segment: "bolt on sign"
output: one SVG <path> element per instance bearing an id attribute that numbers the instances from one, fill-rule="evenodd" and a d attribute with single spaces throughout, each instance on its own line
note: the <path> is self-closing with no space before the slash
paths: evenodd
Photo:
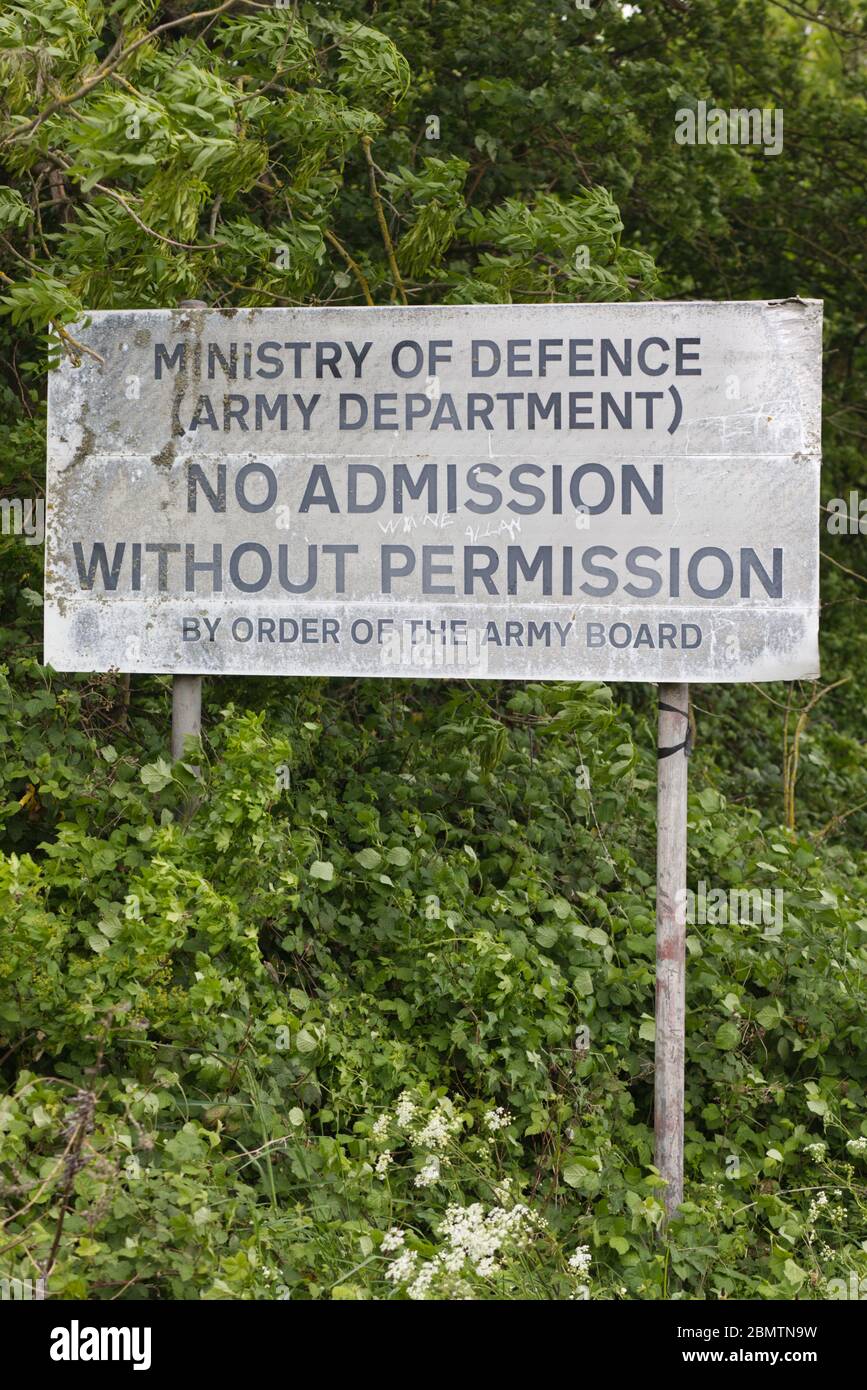
<path id="1" fill-rule="evenodd" d="M 59 670 L 212 674 L 459 675 L 663 682 L 773 680 L 817 676 L 821 302 L 790 300 L 769 302 L 124 311 L 95 312 L 75 333 L 94 355 L 56 368 L 50 381 L 45 631 L 46 661 Z"/>

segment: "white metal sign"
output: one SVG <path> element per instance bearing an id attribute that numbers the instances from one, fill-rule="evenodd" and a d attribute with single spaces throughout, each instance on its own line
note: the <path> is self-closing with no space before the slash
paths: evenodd
<path id="1" fill-rule="evenodd" d="M 58 367 L 50 380 L 45 660 L 60 670 L 194 673 L 423 675 L 690 682 L 790 679 L 817 675 L 821 303 L 791 300 L 774 302 L 98 312 L 74 332 L 95 356 Z"/>

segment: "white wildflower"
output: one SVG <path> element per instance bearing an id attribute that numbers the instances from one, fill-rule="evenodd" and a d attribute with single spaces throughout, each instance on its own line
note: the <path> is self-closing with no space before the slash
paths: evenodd
<path id="1" fill-rule="evenodd" d="M 465 1252 L 459 1248 L 449 1247 L 444 1251 L 440 1252 L 439 1259 L 445 1269 L 450 1273 L 454 1274 L 458 1273 L 463 1269 L 466 1259 Z"/>
<path id="2" fill-rule="evenodd" d="M 466 1276 L 471 1270 L 479 1279 L 490 1279 L 503 1269 L 506 1261 L 528 1245 L 539 1230 L 545 1229 L 544 1222 L 521 1203 L 507 1210 L 498 1206 L 487 1211 L 480 1202 L 467 1207 L 449 1206 L 437 1229 L 443 1246 L 433 1259 L 421 1263 L 413 1252 L 402 1251 L 387 1269 L 387 1276 L 392 1283 L 405 1286 L 408 1298 L 418 1301 L 433 1297 L 452 1301 L 473 1299 L 474 1291 Z M 402 1241 L 402 1234 L 393 1227 L 383 1241 L 383 1249 L 398 1250 Z M 426 1168 L 439 1170 L 439 1159 L 433 1154 L 427 1160 Z"/>
<path id="3" fill-rule="evenodd" d="M 430 1148 L 445 1148 L 449 1138 L 449 1129 L 446 1119 L 440 1112 L 436 1111 L 429 1118 L 426 1124 L 419 1132 L 416 1137 L 418 1143 Z"/>
<path id="4" fill-rule="evenodd" d="M 396 1227 L 392 1227 L 384 1236 L 380 1247 L 381 1251 L 387 1253 L 394 1252 L 401 1249 L 405 1242 L 405 1236 L 403 1231 Z"/>
<path id="5" fill-rule="evenodd" d="M 507 1127 L 512 1123 L 513 1117 L 511 1113 L 501 1107 L 497 1107 L 485 1114 L 484 1122 L 488 1130 L 492 1134 L 499 1130 Z"/>
<path id="6" fill-rule="evenodd" d="M 583 1245 L 577 1247 L 568 1260 L 568 1265 L 570 1269 L 578 1275 L 582 1276 L 587 1274 L 591 1261 L 589 1246 Z"/>
<path id="7" fill-rule="evenodd" d="M 450 1137 L 461 1128 L 460 1118 L 455 1115 L 450 1101 L 443 1099 L 438 1102 L 437 1106 L 429 1115 L 425 1124 L 414 1136 L 414 1141 L 425 1148 L 442 1150 L 447 1147 Z"/>
<path id="8" fill-rule="evenodd" d="M 540 1225 L 539 1219 L 523 1204 L 518 1204 L 507 1210 L 501 1207 L 493 1208 L 486 1214 L 480 1202 L 464 1208 L 455 1205 L 448 1208 L 438 1230 L 446 1240 L 452 1252 L 460 1252 L 481 1277 L 488 1277 L 500 1267 L 497 1257 L 523 1249 Z"/>
<path id="9" fill-rule="evenodd" d="M 853 1153 L 864 1153 L 867 1149 L 867 1137 L 861 1136 L 856 1139 L 849 1140 L 846 1146 L 849 1151 Z"/>
<path id="10" fill-rule="evenodd" d="M 422 1266 L 417 1276 L 407 1289 L 408 1297 L 413 1300 L 422 1301 L 426 1299 L 437 1271 L 435 1263 L 429 1262 Z"/>
<path id="11" fill-rule="evenodd" d="M 396 1120 L 398 1125 L 405 1129 L 411 1123 L 417 1109 L 416 1104 L 409 1092 L 405 1091 L 399 1097 L 396 1108 Z"/>
<path id="12" fill-rule="evenodd" d="M 372 1128 L 372 1135 L 373 1139 L 378 1141 L 384 1139 L 387 1135 L 390 1121 L 388 1113 L 385 1112 L 377 1118 Z"/>
<path id="13" fill-rule="evenodd" d="M 376 1175 L 380 1177 L 385 1177 L 389 1166 L 393 1161 L 393 1157 L 391 1151 L 385 1150 L 377 1158 L 374 1170 Z"/>
<path id="14" fill-rule="evenodd" d="M 823 1161 L 825 1157 L 827 1147 L 824 1141 L 815 1141 L 805 1146 L 805 1152 L 811 1155 L 817 1161 Z"/>
<path id="15" fill-rule="evenodd" d="M 438 1181 L 440 1177 L 440 1160 L 435 1156 L 430 1156 L 426 1161 L 423 1167 L 417 1175 L 415 1179 L 415 1186 L 420 1187 L 427 1187 L 432 1185 Z"/>
<path id="16" fill-rule="evenodd" d="M 829 1200 L 826 1191 L 819 1191 L 816 1196 L 811 1202 L 808 1214 L 808 1225 L 813 1226 L 824 1208 L 828 1206 Z"/>
<path id="17" fill-rule="evenodd" d="M 386 1276 L 392 1283 L 405 1283 L 415 1276 L 418 1257 L 416 1251 L 404 1250 L 392 1263 L 386 1271 Z"/>

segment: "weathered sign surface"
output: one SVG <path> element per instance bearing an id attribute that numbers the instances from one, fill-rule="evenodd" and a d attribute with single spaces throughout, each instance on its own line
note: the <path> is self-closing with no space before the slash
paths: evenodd
<path id="1" fill-rule="evenodd" d="M 97 357 L 58 367 L 50 382 L 45 635 L 47 661 L 60 670 L 201 673 L 430 675 L 670 681 L 759 681 L 817 675 L 821 303 L 775 302 L 98 312 L 74 333 Z"/>

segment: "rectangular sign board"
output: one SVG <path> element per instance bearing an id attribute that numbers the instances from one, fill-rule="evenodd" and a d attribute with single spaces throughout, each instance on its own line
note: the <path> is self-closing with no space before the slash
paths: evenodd
<path id="1" fill-rule="evenodd" d="M 44 660 L 59 670 L 207 673 L 463 676 L 665 682 L 763 681 L 817 676 L 821 302 L 789 300 L 770 302 L 505 305 L 359 308 L 105 311 L 71 331 L 93 354 L 53 370 L 50 381 Z"/>

